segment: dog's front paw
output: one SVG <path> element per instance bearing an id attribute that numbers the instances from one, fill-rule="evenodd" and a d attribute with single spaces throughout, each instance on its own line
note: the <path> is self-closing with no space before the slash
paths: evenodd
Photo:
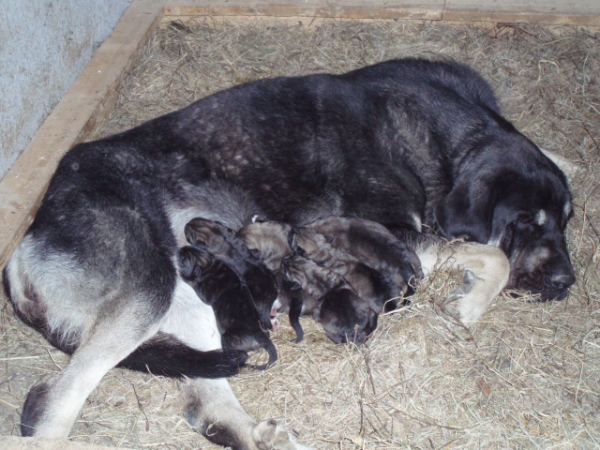
<path id="1" fill-rule="evenodd" d="M 479 302 L 473 289 L 478 279 L 470 270 L 465 270 L 463 277 L 463 284 L 452 292 L 442 303 L 442 309 L 445 313 L 458 320 L 464 325 L 469 326 L 474 325 L 485 310 Z"/>
<path id="2" fill-rule="evenodd" d="M 261 450 L 311 450 L 310 448 L 296 442 L 295 437 L 284 428 L 278 425 L 274 419 L 270 419 L 259 423 L 255 426 L 252 432 L 252 436 L 257 446 Z"/>

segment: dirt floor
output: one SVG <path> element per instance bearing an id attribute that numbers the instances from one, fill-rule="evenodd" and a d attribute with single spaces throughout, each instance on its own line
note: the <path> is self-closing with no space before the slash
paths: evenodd
<path id="1" fill-rule="evenodd" d="M 257 418 L 274 417 L 298 432 L 301 441 L 317 449 L 600 449 L 600 250 L 600 34 L 568 27 L 548 28 L 508 24 L 481 27 L 449 26 L 427 23 L 332 21 L 297 23 L 270 21 L 221 24 L 204 19 L 185 23 L 174 22 L 153 34 L 145 53 L 123 85 L 119 105 L 100 135 L 119 131 L 238 83 L 271 76 L 344 71 L 395 57 L 454 58 L 474 66 L 493 84 L 507 117 L 541 147 L 562 154 L 582 168 L 571 180 L 576 214 L 568 228 L 568 240 L 578 279 L 567 301 L 539 304 L 529 297 L 500 296 L 472 333 L 452 325 L 434 306 L 449 293 L 449 273 L 439 273 L 424 282 L 409 307 L 383 317 L 374 336 L 363 346 L 331 344 L 319 326 L 306 318 L 303 323 L 307 337 L 299 344 L 291 343 L 292 331 L 287 323 L 273 338 L 281 355 L 277 365 L 265 372 L 247 371 L 231 380 L 243 406 Z M 184 403 L 175 380 L 113 369 L 88 400 L 71 436 L 73 440 L 119 447 L 169 449 L 217 448 L 191 430 L 180 414 Z M 57 373 L 69 359 L 15 319 L 6 301 L 0 302 L 0 434 L 17 435 L 20 409 L 30 386 L 43 377 Z"/>

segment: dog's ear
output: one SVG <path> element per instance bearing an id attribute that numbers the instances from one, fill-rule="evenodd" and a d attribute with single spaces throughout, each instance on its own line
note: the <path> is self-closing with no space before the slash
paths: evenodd
<path id="1" fill-rule="evenodd" d="M 480 179 L 467 179 L 459 180 L 438 206 L 435 212 L 437 224 L 443 236 L 449 239 L 460 238 L 487 244 L 492 232 L 492 223 L 496 199 L 488 182 Z"/>

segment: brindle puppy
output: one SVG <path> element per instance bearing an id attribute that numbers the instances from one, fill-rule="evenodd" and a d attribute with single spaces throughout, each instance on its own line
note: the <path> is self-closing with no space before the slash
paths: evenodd
<path id="1" fill-rule="evenodd" d="M 301 256 L 296 255 L 284 258 L 282 265 L 283 277 L 294 285 L 293 289 L 301 293 L 302 313 L 311 315 L 322 324 L 326 334 L 334 343 L 341 343 L 353 342 L 357 344 L 363 343 L 376 328 L 378 315 L 370 306 L 368 302 L 361 298 L 349 284 L 342 277 L 325 267 L 321 267 L 314 262 Z"/>
<path id="2" fill-rule="evenodd" d="M 193 246 L 206 246 L 207 250 L 234 270 L 242 281 L 257 309 L 262 329 L 267 330 L 272 330 L 271 314 L 273 310 L 273 306 L 277 298 L 277 287 L 276 280 L 272 272 L 248 248 L 242 239 L 238 237 L 235 231 L 218 222 L 198 217 L 190 221 L 185 227 L 185 235 L 189 244 Z"/>
<path id="3" fill-rule="evenodd" d="M 276 277 L 278 291 L 279 311 L 288 312 L 290 323 L 296 334 L 295 342 L 302 341 L 304 334 L 299 318 L 302 313 L 303 300 L 301 291 L 294 288 L 293 284 L 281 274 L 281 267 L 283 259 L 294 254 L 290 245 L 293 227 L 286 223 L 274 221 L 266 221 L 254 216 L 252 223 L 246 225 L 239 230 L 238 237 L 243 240 L 248 249 L 266 265 Z"/>
<path id="4" fill-rule="evenodd" d="M 269 355 L 268 363 L 256 368 L 263 370 L 275 363 L 277 359 L 277 353 L 274 343 L 270 340 L 268 330 L 262 326 L 267 325 L 262 321 L 252 295 L 247 285 L 228 264 L 222 261 L 203 247 L 197 246 L 186 246 L 179 250 L 179 264 L 181 277 L 192 286 L 200 298 L 212 306 L 215 314 L 224 349 L 250 351 L 262 348 L 266 349 Z"/>

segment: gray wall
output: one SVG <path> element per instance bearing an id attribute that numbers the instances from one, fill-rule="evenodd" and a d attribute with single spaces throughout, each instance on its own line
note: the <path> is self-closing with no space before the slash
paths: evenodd
<path id="1" fill-rule="evenodd" d="M 0 0 L 0 178 L 2 178 L 27 145 L 51 110 L 57 104 L 89 60 L 95 50 L 110 33 L 132 0 Z"/>

